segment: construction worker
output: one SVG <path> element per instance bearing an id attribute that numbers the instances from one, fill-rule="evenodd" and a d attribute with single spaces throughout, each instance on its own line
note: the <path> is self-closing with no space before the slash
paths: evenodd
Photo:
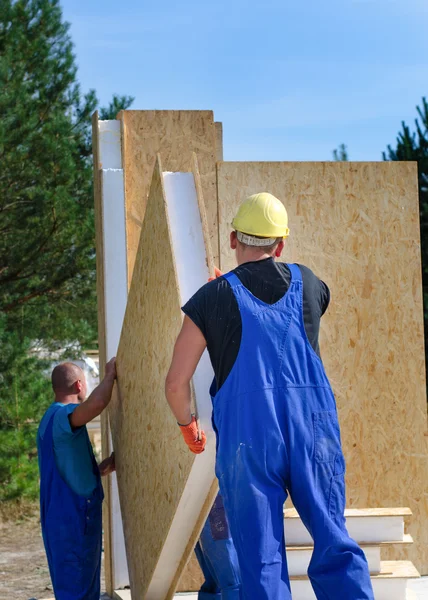
<path id="1" fill-rule="evenodd" d="M 335 400 L 319 354 L 318 338 L 320 319 L 329 304 L 329 289 L 308 267 L 274 262 L 282 253 L 285 239 L 289 234 L 287 212 L 280 201 L 269 193 L 258 193 L 244 201 L 233 220 L 229 243 L 236 254 L 238 268 L 201 288 L 183 308 L 185 318 L 174 349 L 172 362 L 166 381 L 166 396 L 188 446 L 196 453 L 204 450 L 206 435 L 200 435 L 190 407 L 190 382 L 203 351 L 207 346 L 215 375 L 211 391 L 213 403 L 213 423 L 217 436 L 216 473 L 240 567 L 243 599 L 248 600 L 290 600 L 291 594 L 285 552 L 283 506 L 288 493 L 314 541 L 314 549 L 308 572 L 316 597 L 320 600 L 374 600 L 368 566 L 363 552 L 349 536 L 345 524 L 345 463 L 342 451 Z"/>
<path id="2" fill-rule="evenodd" d="M 106 364 L 104 379 L 85 401 L 87 390 L 84 372 L 74 363 L 64 363 L 55 367 L 52 373 L 52 385 L 56 401 L 48 408 L 39 425 L 37 441 L 40 476 L 40 504 L 42 533 L 54 592 L 56 600 L 99 600 L 102 538 L 102 507 L 103 493 L 100 476 L 108 474 L 115 470 L 114 455 L 97 465 L 85 425 L 101 413 L 109 403 L 116 375 L 115 358 Z"/>

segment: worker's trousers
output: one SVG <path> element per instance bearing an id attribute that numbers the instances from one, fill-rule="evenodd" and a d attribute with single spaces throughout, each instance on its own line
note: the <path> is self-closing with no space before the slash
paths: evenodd
<path id="1" fill-rule="evenodd" d="M 236 552 L 230 534 L 222 498 L 218 495 L 211 510 L 208 518 L 201 533 L 200 539 L 196 547 L 195 552 L 205 580 L 198 594 L 198 600 L 240 600 L 240 578 L 239 567 Z"/>

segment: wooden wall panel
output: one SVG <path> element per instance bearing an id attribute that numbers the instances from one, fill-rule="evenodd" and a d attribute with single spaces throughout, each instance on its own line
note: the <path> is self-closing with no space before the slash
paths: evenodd
<path id="1" fill-rule="evenodd" d="M 157 153 L 161 153 L 164 171 L 187 171 L 190 164 L 192 151 L 197 153 L 204 197 L 210 229 L 211 246 L 216 261 L 218 257 L 218 242 L 217 235 L 218 229 L 215 164 L 216 158 L 216 133 L 212 111 L 121 111 L 118 116 L 122 122 L 122 153 L 125 178 L 125 189 L 127 216 L 128 270 L 130 283 L 131 279 L 154 166 Z"/>
<path id="2" fill-rule="evenodd" d="M 184 592 L 199 591 L 204 581 L 204 578 L 195 554 L 193 553 L 178 583 L 177 592 Z"/>
<path id="3" fill-rule="evenodd" d="M 180 300 L 176 279 L 160 173 L 155 170 L 148 213 L 142 229 L 145 248 L 136 264 L 134 275 L 140 289 L 131 285 L 117 360 L 120 402 L 112 402 L 109 410 L 116 456 L 118 478 L 132 594 L 137 598 L 144 598 L 158 557 L 170 525 L 169 505 L 177 503 L 185 483 L 187 473 L 194 459 L 182 443 L 180 432 L 167 410 L 162 381 L 170 360 L 175 339 L 181 327 Z M 181 480 L 177 481 L 176 463 L 161 464 L 167 451 L 177 458 Z M 160 507 L 160 513 L 154 515 L 154 502 Z M 157 250 L 162 239 L 162 253 Z M 171 439 L 164 435 L 167 430 L 171 435 Z M 142 518 L 142 511 L 149 513 Z M 147 368 L 148 360 L 152 364 Z"/>
<path id="4" fill-rule="evenodd" d="M 156 156 L 157 152 L 161 152 L 164 171 L 191 171 L 190 165 L 194 163 L 192 153 L 197 153 L 202 193 L 208 219 L 208 226 L 214 262 L 218 264 L 218 216 L 215 162 L 223 157 L 222 137 L 222 123 L 214 123 L 213 113 L 209 111 L 122 111 L 118 116 L 122 124 L 122 157 L 125 179 L 125 191 L 126 203 L 128 274 L 128 285 L 131 285 L 132 275 Z M 190 585 L 192 576 L 188 579 L 184 573 L 181 583 L 184 590 L 193 589 Z"/>
<path id="5" fill-rule="evenodd" d="M 216 482 L 213 483 L 215 450 L 214 433 L 207 430 L 209 445 L 203 454 L 195 458 L 186 447 L 174 418 L 168 409 L 164 395 L 164 381 L 170 362 L 174 344 L 182 323 L 181 301 L 177 264 L 172 242 L 173 237 L 159 162 L 155 168 L 137 256 L 117 358 L 119 395 L 110 404 L 109 411 L 116 457 L 118 479 L 132 595 L 141 600 L 171 598 L 198 537 L 217 490 Z M 177 519 L 178 511 L 187 514 L 186 519 Z M 208 272 L 207 263 L 202 262 L 205 278 Z M 204 237 L 207 248 L 208 233 Z M 193 492 L 189 493 L 190 480 Z"/>
<path id="6" fill-rule="evenodd" d="M 229 247 L 230 224 L 240 202 L 248 195 L 267 190 L 283 201 L 289 213 L 291 235 L 286 243 L 284 260 L 307 265 L 330 286 L 332 298 L 330 307 L 322 321 L 321 350 L 326 369 L 336 395 L 347 462 L 347 501 L 349 507 L 381 507 L 408 506 L 414 511 L 408 528 L 416 543 L 411 549 L 391 549 L 389 558 L 402 558 L 404 552 L 422 572 L 428 572 L 428 465 L 427 438 L 423 436 L 427 426 L 418 195 L 416 165 L 412 163 L 383 162 L 378 163 L 219 163 L 218 168 L 218 188 L 221 268 L 225 272 L 235 266 L 233 254 Z"/>
<path id="7" fill-rule="evenodd" d="M 223 161 L 223 124 L 220 122 L 215 122 L 216 144 L 216 159 L 218 162 Z"/>

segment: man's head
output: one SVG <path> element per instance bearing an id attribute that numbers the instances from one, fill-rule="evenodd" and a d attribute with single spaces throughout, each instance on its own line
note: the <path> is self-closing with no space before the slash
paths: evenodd
<path id="1" fill-rule="evenodd" d="M 234 230 L 230 235 L 231 248 L 235 250 L 238 264 L 263 258 L 280 256 L 284 246 L 284 238 L 289 235 L 287 211 L 281 202 L 271 194 L 265 192 L 252 195 L 241 204 L 232 223 Z"/>
<path id="2" fill-rule="evenodd" d="M 53 390 L 57 399 L 68 397 L 75 396 L 79 402 L 83 402 L 85 400 L 87 392 L 87 388 L 85 376 L 81 368 L 70 362 L 66 362 L 56 366 L 53 370 L 51 378 Z"/>

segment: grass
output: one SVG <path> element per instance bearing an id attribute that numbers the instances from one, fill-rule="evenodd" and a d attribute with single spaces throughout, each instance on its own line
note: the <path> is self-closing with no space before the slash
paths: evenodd
<path id="1" fill-rule="evenodd" d="M 37 517 L 39 513 L 39 503 L 35 501 L 25 500 L 11 500 L 9 501 L 4 501 L 0 502 L 0 523 L 9 522 L 15 522 L 17 523 L 26 521 Z"/>

